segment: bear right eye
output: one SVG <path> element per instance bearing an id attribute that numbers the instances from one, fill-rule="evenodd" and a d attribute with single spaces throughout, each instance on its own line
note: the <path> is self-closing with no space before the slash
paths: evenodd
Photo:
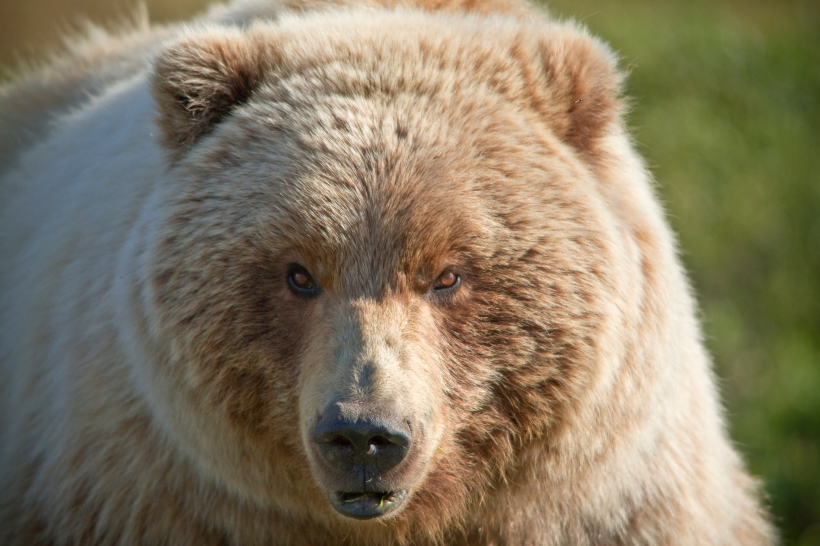
<path id="1" fill-rule="evenodd" d="M 317 296 L 320 291 L 318 286 L 305 268 L 297 264 L 291 264 L 288 270 L 287 281 L 291 292 L 300 297 L 307 298 L 311 298 Z"/>
<path id="2" fill-rule="evenodd" d="M 440 292 L 448 292 L 456 290 L 461 284 L 461 276 L 449 269 L 440 274 L 433 286 L 433 290 Z"/>

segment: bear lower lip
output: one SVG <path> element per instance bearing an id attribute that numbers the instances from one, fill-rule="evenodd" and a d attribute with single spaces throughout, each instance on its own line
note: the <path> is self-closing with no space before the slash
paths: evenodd
<path id="1" fill-rule="evenodd" d="M 379 517 L 390 513 L 403 503 L 407 494 L 406 490 L 379 492 L 355 491 L 351 492 L 339 491 L 329 493 L 329 499 L 332 506 L 341 514 L 345 516 L 364 520 Z"/>

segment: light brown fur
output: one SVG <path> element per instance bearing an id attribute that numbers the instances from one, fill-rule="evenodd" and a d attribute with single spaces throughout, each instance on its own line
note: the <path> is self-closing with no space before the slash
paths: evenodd
<path id="1" fill-rule="evenodd" d="M 33 136 L 12 146 L 4 186 L 3 285 L 2 373 L 9 378 L 0 406 L 0 542 L 11 545 L 140 544 L 207 545 L 325 544 L 770 545 L 774 535 L 757 500 L 756 488 L 728 441 L 688 287 L 647 174 L 626 136 L 615 55 L 576 25 L 556 23 L 519 1 L 248 4 L 215 10 L 198 26 L 103 38 L 98 49 L 59 63 L 4 90 L 2 116 L 17 112 Z M 406 463 L 382 479 L 412 491 L 399 512 L 366 522 L 342 517 L 329 506 L 326 491 L 343 488 L 314 452 L 309 433 L 322 409 L 337 399 L 352 413 L 375 407 L 413 422 L 414 442 Z M 323 289 L 319 298 L 301 300 L 287 288 L 287 266 L 301 263 Z M 76 124 L 115 143 L 112 154 L 96 157 L 62 133 Z M 157 132 L 143 118 L 119 122 L 118 99 L 126 106 L 152 100 Z M 463 285 L 444 297 L 431 288 L 446 267 L 459 272 Z M 62 219 L 59 235 L 29 211 L 50 208 Z M 31 180 L 54 181 L 56 190 L 30 190 Z M 101 100 L 78 98 L 94 81 Z M 130 67 L 151 62 L 150 75 L 133 75 Z M 48 151 L 57 176 L 37 164 Z"/>

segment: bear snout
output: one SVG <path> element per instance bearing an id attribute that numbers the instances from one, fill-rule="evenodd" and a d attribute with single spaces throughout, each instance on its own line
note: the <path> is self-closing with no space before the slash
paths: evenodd
<path id="1" fill-rule="evenodd" d="M 358 519 L 368 519 L 382 516 L 395 511 L 409 497 L 408 493 L 420 478 L 417 452 L 423 436 L 410 418 L 382 403 L 336 403 L 330 405 L 319 414 L 309 436 L 309 449 L 315 462 L 319 462 L 317 479 L 327 493 L 330 504 L 341 515 Z"/>
<path id="2" fill-rule="evenodd" d="M 323 458 L 333 467 L 345 473 L 362 472 L 367 475 L 377 474 L 395 468 L 406 456 L 410 448 L 411 440 L 411 431 L 406 423 L 365 416 L 359 416 L 354 420 L 343 415 L 336 406 L 321 417 L 314 429 L 313 440 Z"/>

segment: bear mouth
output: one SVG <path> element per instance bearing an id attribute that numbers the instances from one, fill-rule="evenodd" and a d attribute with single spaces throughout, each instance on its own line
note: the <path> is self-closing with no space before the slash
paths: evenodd
<path id="1" fill-rule="evenodd" d="M 407 495 L 407 490 L 375 492 L 369 491 L 342 491 L 330 492 L 328 496 L 331 504 L 341 515 L 362 520 L 370 519 L 383 516 L 393 511 L 403 503 Z"/>

